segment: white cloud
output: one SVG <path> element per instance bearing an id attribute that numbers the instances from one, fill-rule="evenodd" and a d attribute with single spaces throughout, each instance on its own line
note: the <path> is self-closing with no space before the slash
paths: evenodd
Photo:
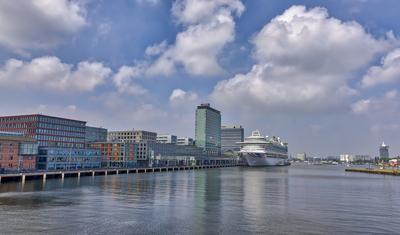
<path id="1" fill-rule="evenodd" d="M 146 48 L 145 53 L 146 55 L 150 56 L 159 55 L 166 51 L 167 47 L 167 43 L 165 40 L 158 44 L 155 44 Z"/>
<path id="2" fill-rule="evenodd" d="M 47 88 L 52 90 L 73 92 L 77 90 L 80 91 L 90 91 L 94 89 L 98 86 L 104 83 L 106 78 L 113 72 L 108 68 L 99 62 L 91 62 L 85 61 L 81 62 L 75 67 L 70 64 L 62 63 L 58 57 L 50 56 L 46 57 L 38 57 L 28 62 L 14 59 L 9 59 L 2 68 L 0 66 L 0 86 L 4 86 L 8 88 L 15 88 L 19 89 L 24 88 Z"/>
<path id="3" fill-rule="evenodd" d="M 381 66 L 372 66 L 363 77 L 362 84 L 363 87 L 371 87 L 380 84 L 389 83 L 400 82 L 400 48 L 397 48 L 386 55 L 381 61 Z"/>
<path id="4" fill-rule="evenodd" d="M 244 5 L 242 4 L 240 0 L 212 0 L 214 1 L 206 0 L 178 0 L 173 3 L 172 9 L 172 13 L 180 23 L 187 24 L 197 24 L 206 21 L 211 18 L 220 13 L 221 10 L 232 12 L 240 16 L 245 9 Z"/>
<path id="5" fill-rule="evenodd" d="M 123 66 L 119 69 L 118 73 L 115 74 L 112 79 L 114 83 L 117 88 L 118 92 L 122 93 L 126 93 L 134 95 L 139 95 L 146 94 L 147 90 L 143 88 L 143 87 L 139 85 L 134 83 L 133 80 L 138 77 L 143 75 L 143 72 L 144 68 L 140 65 L 136 65 L 138 66 L 131 67 L 127 66 Z"/>
<path id="6" fill-rule="evenodd" d="M 244 5 L 238 0 L 222 0 L 208 1 L 202 0 L 198 1 L 190 0 L 178 0 L 173 4 L 172 12 L 176 19 L 185 26 L 185 30 L 177 34 L 175 44 L 169 46 L 149 68 L 147 74 L 152 75 L 159 75 L 157 74 L 169 75 L 173 74 L 178 66 L 182 66 L 187 73 L 194 75 L 212 75 L 221 74 L 223 71 L 218 62 L 218 57 L 226 44 L 234 40 L 235 30 L 234 14 L 239 15 L 244 11 Z"/>
<path id="7" fill-rule="evenodd" d="M 189 91 L 185 91 L 181 89 L 174 89 L 171 94 L 169 98 L 170 103 L 172 107 L 174 107 L 179 108 L 183 106 L 188 105 L 192 107 L 198 102 L 199 98 L 199 97 L 195 92 Z"/>
<path id="8" fill-rule="evenodd" d="M 354 103 L 351 107 L 353 112 L 359 114 L 359 113 L 363 113 L 367 112 L 370 108 L 371 104 L 371 99 L 363 99 L 365 100 L 360 100 Z"/>
<path id="9" fill-rule="evenodd" d="M 352 104 L 352 111 L 356 114 L 362 114 L 370 117 L 377 116 L 387 117 L 384 119 L 388 120 L 391 117 L 399 116 L 400 112 L 400 97 L 397 90 L 391 90 L 386 92 L 384 96 L 380 97 L 372 97 L 367 99 L 363 99 L 356 102 Z"/>
<path id="10" fill-rule="evenodd" d="M 65 40 L 65 38 L 78 32 L 81 28 L 87 24 L 85 16 L 85 10 L 83 6 L 75 1 L 63 0 L 34 0 L 30 1 L 0 1 L 0 44 L 17 52 L 23 52 L 28 49 L 39 49 L 52 47 Z"/>
<path id="11" fill-rule="evenodd" d="M 323 112 L 335 109 L 342 109 L 348 105 L 349 98 L 359 93 L 347 84 L 354 72 L 366 66 L 376 54 L 388 49 L 390 45 L 389 41 L 382 39 L 376 39 L 365 31 L 357 22 L 343 22 L 335 18 L 329 17 L 326 9 L 317 7 L 308 10 L 303 6 L 292 6 L 281 15 L 274 18 L 257 33 L 252 40 L 254 47 L 253 55 L 257 62 L 247 74 L 238 74 L 230 79 L 222 81 L 216 85 L 211 96 L 217 103 L 231 109 L 237 108 L 253 110 L 292 112 Z"/>

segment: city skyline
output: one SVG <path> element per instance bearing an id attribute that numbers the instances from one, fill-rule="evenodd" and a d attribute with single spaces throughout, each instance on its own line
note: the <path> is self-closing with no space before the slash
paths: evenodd
<path id="1" fill-rule="evenodd" d="M 400 147 L 395 145 L 400 141 L 400 125 L 396 119 L 400 113 L 399 79 L 400 75 L 400 54 L 399 27 L 396 10 L 400 5 L 397 1 L 268 1 L 220 0 L 205 2 L 179 0 L 175 1 L 145 0 L 117 1 L 112 3 L 103 1 L 58 1 L 0 2 L 0 17 L 5 20 L 0 26 L 0 99 L 7 101 L 0 111 L 0 116 L 39 113 L 87 121 L 90 126 L 101 126 L 111 130 L 139 129 L 184 136 L 194 137 L 195 108 L 199 103 L 207 102 L 221 112 L 222 124 L 243 126 L 247 137 L 254 128 L 267 135 L 277 135 L 289 142 L 289 153 L 306 152 L 309 156 L 348 153 L 378 155 L 378 147 L 384 140 L 390 147 L 391 156 L 399 155 Z"/>

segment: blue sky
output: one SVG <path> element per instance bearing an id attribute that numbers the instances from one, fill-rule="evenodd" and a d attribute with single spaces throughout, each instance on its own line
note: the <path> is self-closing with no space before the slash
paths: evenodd
<path id="1" fill-rule="evenodd" d="M 343 153 L 377 154 L 378 145 L 383 141 L 390 145 L 391 155 L 399 155 L 400 125 L 398 119 L 400 112 L 400 44 L 399 37 L 400 23 L 397 10 L 400 3 L 394 0 L 277 1 L 251 0 L 124 0 L 108 1 L 83 0 L 79 1 L 57 0 L 53 1 L 36 0 L 32 1 L 0 1 L 0 97 L 3 102 L 0 111 L 2 115 L 29 113 L 41 113 L 87 120 L 89 125 L 104 126 L 111 130 L 130 129 L 144 129 L 183 136 L 194 136 L 194 111 L 199 102 L 209 102 L 223 113 L 223 124 L 242 124 L 248 135 L 252 129 L 259 129 L 266 135 L 279 135 L 288 141 L 291 154 L 304 151 L 312 155 L 337 155 Z"/>

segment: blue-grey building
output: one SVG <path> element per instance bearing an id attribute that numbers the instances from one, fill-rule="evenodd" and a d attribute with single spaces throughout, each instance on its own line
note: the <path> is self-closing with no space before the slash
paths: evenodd
<path id="1" fill-rule="evenodd" d="M 55 170 L 84 169 L 101 168 L 102 157 L 99 149 L 94 149 L 67 148 L 52 147 L 40 147 L 38 156 L 37 165 L 38 170 Z"/>
<path id="2" fill-rule="evenodd" d="M 222 153 L 231 152 L 236 152 L 240 151 L 240 144 L 237 143 L 239 142 L 243 142 L 244 140 L 244 129 L 242 126 L 238 125 L 233 125 L 235 126 L 221 126 L 221 149 Z"/>

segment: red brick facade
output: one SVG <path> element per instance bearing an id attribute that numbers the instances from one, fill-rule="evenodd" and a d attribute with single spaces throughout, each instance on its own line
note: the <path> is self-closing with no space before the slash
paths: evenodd
<path id="1" fill-rule="evenodd" d="M 35 144 L 37 141 L 24 137 L 8 137 L 0 136 L 0 169 L 11 170 L 34 170 L 36 167 L 36 161 L 37 155 L 29 153 L 30 154 L 24 154 L 21 150 L 21 144 Z"/>

